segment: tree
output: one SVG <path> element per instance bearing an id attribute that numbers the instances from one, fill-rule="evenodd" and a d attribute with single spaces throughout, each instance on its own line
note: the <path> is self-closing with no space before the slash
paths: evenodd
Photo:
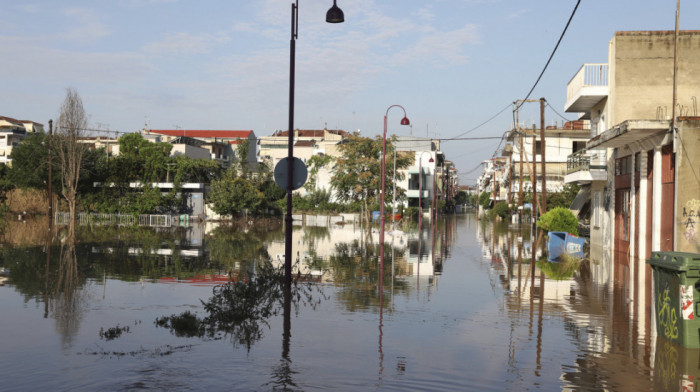
<path id="1" fill-rule="evenodd" d="M 222 179 L 211 183 L 211 191 L 208 199 L 213 203 L 212 209 L 217 213 L 223 215 L 236 215 L 244 210 L 255 212 L 263 205 L 265 200 L 263 193 L 258 190 L 247 180 L 236 176 L 233 170 L 227 171 Z"/>
<path id="2" fill-rule="evenodd" d="M 243 177 L 247 177 L 250 172 L 250 168 L 248 166 L 248 154 L 250 151 L 250 139 L 237 139 L 236 142 L 236 156 L 238 159 L 238 165 L 240 170 Z"/>
<path id="3" fill-rule="evenodd" d="M 37 189 L 47 192 L 48 169 L 48 136 L 43 133 L 35 133 L 29 135 L 13 148 L 10 157 L 13 163 L 12 167 L 9 169 L 8 178 L 17 188 L 24 189 Z M 54 186 L 58 189 L 60 186 L 60 180 L 59 176 L 53 176 Z M 56 163 L 54 167 L 59 167 Z"/>
<path id="4" fill-rule="evenodd" d="M 58 119 L 57 126 L 56 141 L 61 170 L 61 185 L 62 195 L 67 202 L 70 216 L 69 237 L 73 238 L 75 231 L 75 217 L 79 183 L 84 154 L 87 149 L 87 144 L 79 143 L 79 139 L 84 136 L 87 126 L 87 117 L 79 94 L 72 88 L 66 88 L 66 95 Z"/>
<path id="5" fill-rule="evenodd" d="M 381 181 L 381 162 L 382 138 L 378 136 L 374 139 L 361 137 L 356 133 L 349 137 L 347 142 L 339 145 L 341 157 L 336 160 L 334 168 L 335 172 L 331 180 L 331 185 L 336 191 L 336 197 L 340 202 L 362 203 L 368 222 L 370 214 L 370 205 L 379 205 L 379 200 Z M 390 158 L 393 154 L 393 144 L 387 141 L 387 158 L 385 174 L 385 201 L 390 201 L 393 196 L 393 190 L 392 181 L 394 177 L 394 168 Z M 397 154 L 396 161 L 397 170 L 407 168 L 412 161 L 412 157 L 402 154 Z M 396 180 L 403 180 L 403 174 L 397 171 Z M 397 194 L 402 191 L 397 188 Z"/>

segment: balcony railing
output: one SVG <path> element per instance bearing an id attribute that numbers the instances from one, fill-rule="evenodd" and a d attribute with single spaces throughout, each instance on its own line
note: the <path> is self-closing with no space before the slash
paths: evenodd
<path id="1" fill-rule="evenodd" d="M 607 162 L 605 150 L 592 150 L 590 151 L 583 149 L 567 157 L 567 175 L 580 171 L 603 170 L 603 171 L 607 170 Z"/>
<path id="2" fill-rule="evenodd" d="M 608 64 L 602 63 L 595 63 L 593 64 L 584 64 L 573 78 L 572 78 L 567 86 L 567 100 L 574 96 L 575 93 L 584 87 L 603 87 L 608 86 Z"/>

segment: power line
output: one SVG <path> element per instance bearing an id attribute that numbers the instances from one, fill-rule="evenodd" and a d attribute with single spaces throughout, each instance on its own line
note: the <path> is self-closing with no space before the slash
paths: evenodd
<path id="1" fill-rule="evenodd" d="M 581 0 L 578 0 L 561 35 L 560 36 L 558 41 L 550 56 L 541 72 L 539 76 L 525 98 L 521 101 L 526 101 L 530 96 L 538 84 L 545 72 L 552 59 L 558 48 L 576 12 Z M 522 103 L 516 107 L 516 111 L 522 104 Z"/>
<path id="2" fill-rule="evenodd" d="M 474 131 L 484 125 L 488 123 L 494 119 L 502 113 L 512 105 L 510 102 L 509 104 L 487 120 L 481 123 L 473 128 L 466 131 L 458 135 L 453 138 L 443 139 L 446 140 L 458 140 L 458 138 L 469 133 Z"/>
<path id="3" fill-rule="evenodd" d="M 544 101 L 546 102 L 546 107 L 548 107 L 555 113 L 560 117 L 566 121 L 569 122 L 573 121 L 575 120 L 570 120 L 565 117 L 558 112 L 550 105 L 548 101 Z"/>

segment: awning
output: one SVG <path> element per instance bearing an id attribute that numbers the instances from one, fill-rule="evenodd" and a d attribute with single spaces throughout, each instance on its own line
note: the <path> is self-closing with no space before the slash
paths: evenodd
<path id="1" fill-rule="evenodd" d="M 670 129 L 670 120 L 628 120 L 590 139 L 587 144 L 587 149 L 619 148 L 627 146 L 636 151 L 648 150 L 661 145 L 666 134 Z"/>
<path id="2" fill-rule="evenodd" d="M 590 200 L 591 194 L 591 185 L 583 185 L 580 189 L 569 208 L 576 217 L 584 206 L 586 202 Z"/>

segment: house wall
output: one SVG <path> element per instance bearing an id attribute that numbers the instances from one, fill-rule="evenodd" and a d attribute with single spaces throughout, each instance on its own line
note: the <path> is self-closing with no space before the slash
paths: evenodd
<path id="1" fill-rule="evenodd" d="M 687 252 L 700 253 L 700 117 L 695 117 L 679 121 L 679 131 L 676 157 L 677 173 L 677 182 L 680 186 L 676 186 L 676 212 L 675 227 L 676 235 L 674 236 L 676 244 L 675 249 L 681 252 Z"/>
<path id="2" fill-rule="evenodd" d="M 174 144 L 171 152 L 171 156 L 185 155 L 191 158 L 198 159 L 211 159 L 210 153 L 207 149 L 183 144 Z"/>
<path id="3" fill-rule="evenodd" d="M 610 48 L 610 98 L 613 102 L 609 108 L 610 120 L 608 126 L 632 119 L 657 119 L 657 109 L 664 115 L 658 119 L 671 119 L 673 83 L 674 31 L 654 31 L 646 32 L 634 31 L 632 32 L 617 32 L 611 41 Z M 699 81 L 696 76 L 700 73 L 700 31 L 683 31 L 679 33 L 678 48 L 678 86 L 677 95 L 679 104 L 687 108 L 692 107 L 692 97 L 698 95 Z"/>

